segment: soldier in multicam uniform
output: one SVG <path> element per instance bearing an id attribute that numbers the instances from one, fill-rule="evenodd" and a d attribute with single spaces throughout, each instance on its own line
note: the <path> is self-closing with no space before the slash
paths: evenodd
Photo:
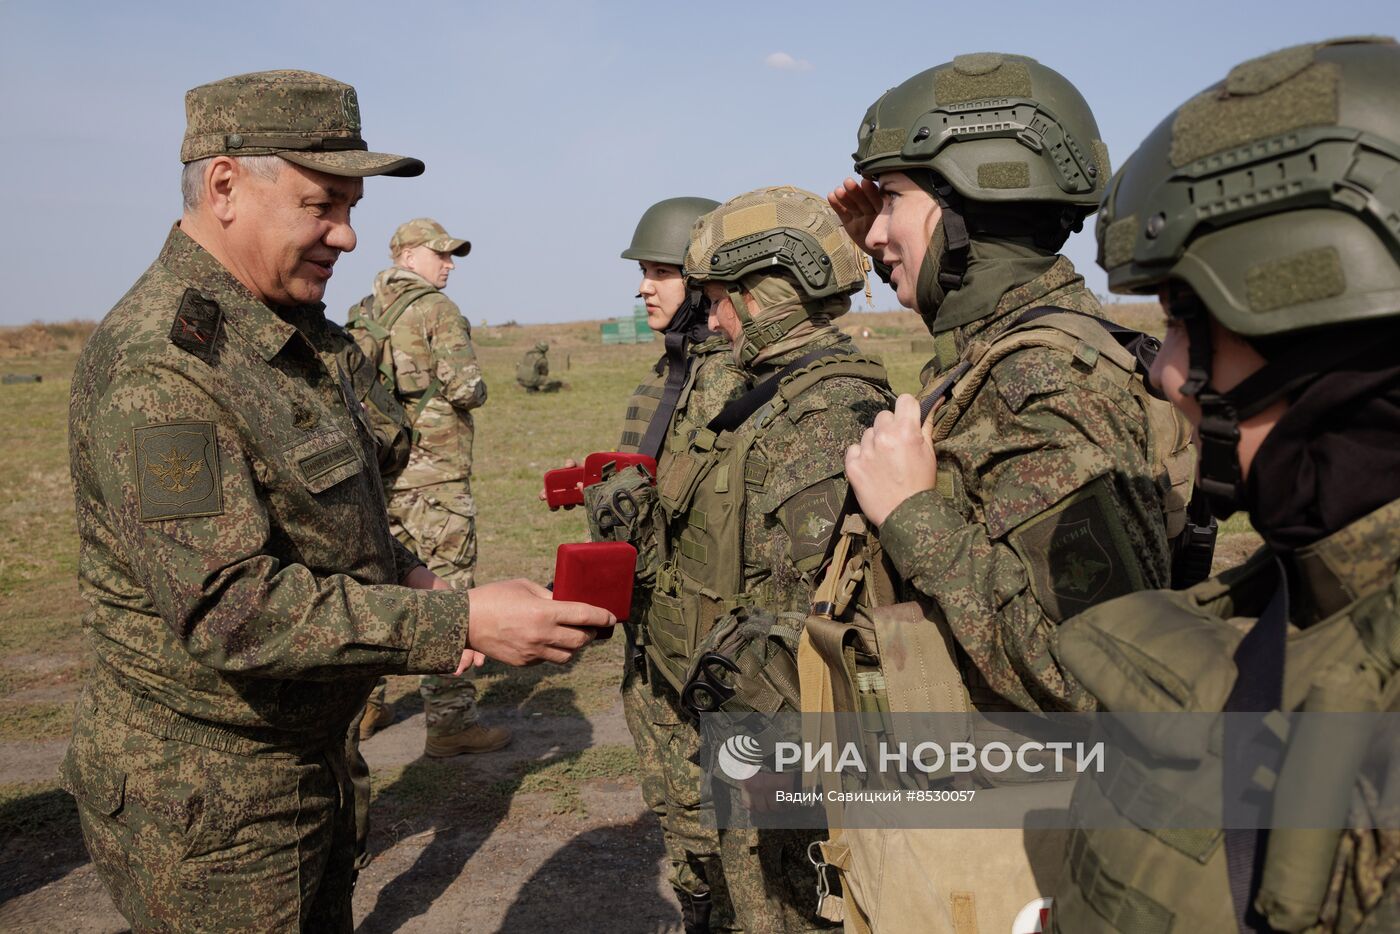
<path id="1" fill-rule="evenodd" d="M 728 340 L 710 331 L 700 293 L 685 284 L 682 267 L 691 229 L 697 218 L 720 204 L 710 199 L 682 197 L 660 201 L 644 213 L 622 258 L 638 262 L 642 277 L 638 292 L 646 307 L 648 325 L 663 336 L 666 351 L 635 390 L 627 406 L 618 451 L 645 453 L 660 460 L 662 476 L 693 429 L 705 424 L 744 388 L 743 376 L 730 358 Z M 699 736 L 682 714 L 677 691 L 645 656 L 642 627 L 658 563 L 654 533 L 639 541 L 639 576 L 633 594 L 633 621 L 626 626 L 630 646 L 622 683 L 624 713 L 638 751 L 643 798 L 660 823 L 670 868 L 668 879 L 681 904 L 686 934 L 729 929 L 734 919 L 719 864 L 719 845 L 709 801 L 703 794 L 701 772 L 695 761 Z M 655 491 L 643 481 L 628 494 L 652 502 Z M 589 491 L 589 513 L 594 516 L 600 493 Z"/>
<path id="2" fill-rule="evenodd" d="M 1073 674 L 1112 710 L 1298 711 L 1314 721 L 1275 724 L 1258 760 L 1238 769 L 1241 779 L 1269 778 L 1273 809 L 1288 801 L 1328 802 L 1338 821 L 1295 820 L 1286 805 L 1273 812 L 1274 830 L 1218 829 L 1168 819 L 1204 802 L 1173 791 L 1173 778 L 1190 771 L 1185 754 L 1143 755 L 1121 781 L 1081 778 L 1071 815 L 1075 828 L 1052 914 L 1057 932 L 1392 932 L 1400 929 L 1400 767 L 1393 726 L 1376 738 L 1354 733 L 1356 720 L 1336 713 L 1376 712 L 1393 721 L 1400 707 L 1400 403 L 1400 227 L 1400 47 L 1391 39 L 1364 38 L 1295 46 L 1243 63 L 1160 122 L 1111 182 L 1099 223 L 1099 258 L 1114 292 L 1159 296 L 1171 319 L 1153 379 L 1199 430 L 1202 485 L 1220 518 L 1243 508 L 1265 545 L 1241 566 L 1188 590 L 1135 594 L 1095 608 L 1061 628 L 1059 653 Z"/>
<path id="3" fill-rule="evenodd" d="M 465 590 L 473 586 L 477 550 L 475 505 L 470 486 L 474 429 L 472 410 L 486 403 L 487 388 L 472 345 L 470 323 L 441 291 L 455 265 L 452 258 L 465 256 L 472 248 L 467 240 L 452 237 L 433 219 L 419 218 L 401 224 L 389 241 L 394 265 L 376 275 L 372 295 L 352 311 L 351 328 L 365 331 L 384 379 L 391 383 L 393 394 L 410 416 L 415 437 L 407 466 L 391 481 L 388 506 L 393 534 L 444 580 Z M 475 683 L 469 674 L 459 677 L 425 675 L 420 682 L 426 721 L 425 754 L 432 758 L 495 751 L 510 742 L 510 732 L 478 723 Z M 380 683 L 371 697 L 361 724 L 362 736 L 393 719 Z"/>
<path id="4" fill-rule="evenodd" d="M 850 234 L 871 256 L 903 305 L 920 313 L 934 337 L 935 356 L 924 369 L 924 392 L 942 391 L 954 378 L 952 394 L 925 422 L 917 399 L 905 395 L 845 458 L 848 477 L 902 594 L 917 599 L 950 639 L 947 665 L 961 678 L 971 707 L 982 710 L 1081 711 L 1094 709 L 1094 697 L 1064 669 L 1052 650 L 1059 623 L 1096 602 L 1144 588 L 1171 585 L 1170 523 L 1183 524 L 1190 463 L 1184 428 L 1165 403 L 1150 396 L 1128 355 L 1101 319 L 1101 307 L 1059 248 L 1096 208 L 1109 176 L 1109 159 L 1091 111 L 1078 91 L 1060 74 L 1026 57 L 981 52 L 918 73 L 879 98 L 860 122 L 855 160 L 861 183 L 848 179 L 828 197 Z M 887 865 L 884 879 L 846 877 L 849 928 L 956 916 L 958 896 L 1008 920 L 1021 905 L 1005 879 L 974 893 L 949 892 L 934 874 L 905 886 Z M 946 847 L 942 858 L 972 858 L 980 831 L 907 838 Z M 846 833 L 840 847 L 881 846 L 871 835 Z M 1003 850 L 1008 841 L 981 837 Z"/>
<path id="5" fill-rule="evenodd" d="M 366 355 L 348 331 L 327 328 L 327 349 L 336 359 L 364 413 L 373 435 L 381 481 L 387 485 L 408 463 L 412 442 L 412 427 L 408 414 L 384 385 L 377 367 Z M 371 793 L 370 767 L 360 751 L 360 742 L 374 732 L 362 728 L 371 710 L 384 710 L 385 679 L 381 677 L 377 681 L 370 700 L 351 723 L 346 738 L 347 771 L 353 788 L 355 824 L 355 870 L 362 870 L 370 861 L 368 842 Z"/>
<path id="6" fill-rule="evenodd" d="M 517 366 L 516 382 L 528 392 L 553 392 L 562 388 L 562 382 L 549 377 L 549 366 L 547 355 L 550 346 L 548 341 L 540 341 L 525 353 Z"/>
<path id="7" fill-rule="evenodd" d="M 303 929 L 350 931 L 354 826 L 345 760 L 345 733 L 378 674 L 452 672 L 491 656 L 513 664 L 568 660 L 611 616 L 580 604 L 554 602 L 539 585 L 513 580 L 459 592 L 440 580 L 389 534 L 372 430 L 335 355 L 340 330 L 325 319 L 320 301 L 337 258 L 356 244 L 348 215 L 370 174 L 419 175 L 419 160 L 366 151 L 354 88 L 310 72 L 280 71 L 237 76 L 189 91 L 183 148 L 185 211 L 158 258 L 90 337 L 74 373 L 70 413 L 70 456 L 80 541 L 80 589 L 88 605 L 83 622 L 94 657 L 61 775 L 77 802 L 84 838 L 99 876 L 134 930 L 265 931 Z"/>
<path id="8" fill-rule="evenodd" d="M 846 488 L 841 458 L 891 400 L 884 367 L 857 354 L 853 345 L 831 322 L 850 308 L 850 295 L 864 284 L 864 263 L 828 206 L 817 196 L 793 187 L 774 187 L 739 195 L 700 219 L 693 232 L 683 270 L 690 285 L 700 285 L 710 303 L 710 327 L 728 337 L 735 362 L 755 385 L 704 425 L 695 427 L 663 470 L 657 488 L 664 539 L 644 636 L 651 669 L 680 691 L 715 622 L 731 610 L 752 605 L 776 612 L 804 610 Z M 724 883 L 740 929 L 749 932 L 805 931 L 823 926 L 813 914 L 816 879 L 806 853 L 811 833 L 721 827 L 719 837 Z"/>

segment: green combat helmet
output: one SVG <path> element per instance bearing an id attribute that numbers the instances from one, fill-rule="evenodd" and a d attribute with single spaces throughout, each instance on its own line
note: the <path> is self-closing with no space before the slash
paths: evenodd
<path id="1" fill-rule="evenodd" d="M 886 172 L 904 171 L 939 202 L 944 214 L 929 251 L 928 271 L 939 287 L 935 299 L 925 299 L 935 308 L 944 293 L 961 287 L 967 267 L 970 232 L 1032 234 L 1040 245 L 1057 251 L 1097 208 L 1110 173 L 1109 156 L 1091 109 L 1079 91 L 1059 73 L 1026 56 L 976 52 L 921 72 L 883 94 L 869 109 L 858 128 L 855 171 L 870 180 Z"/>
<path id="2" fill-rule="evenodd" d="M 864 257 L 850 240 L 827 201 L 810 192 L 787 185 L 760 189 L 735 197 L 699 219 L 693 230 L 683 269 L 688 282 L 697 286 L 709 281 L 724 283 L 744 330 L 743 363 L 751 362 L 764 348 L 781 340 L 816 310 L 824 308 L 829 318 L 848 309 L 849 302 L 833 314 L 833 303 L 825 300 L 848 296 L 865 284 Z M 771 320 L 754 321 L 739 283 L 747 276 L 785 274 L 804 301 L 795 310 Z"/>
<path id="3" fill-rule="evenodd" d="M 692 228 L 699 217 L 719 207 L 719 202 L 707 198 L 691 197 L 679 197 L 662 200 L 648 208 L 637 224 L 630 246 L 621 253 L 621 259 L 656 262 L 681 267 L 683 263 Z"/>
<path id="4" fill-rule="evenodd" d="M 1255 340 L 1304 330 L 1400 315 L 1400 115 L 1393 104 L 1400 81 L 1400 48 L 1392 39 L 1358 38 L 1295 46 L 1244 63 L 1168 116 L 1147 138 L 1111 182 L 1098 223 L 1099 260 L 1115 293 L 1152 294 L 1172 280 L 1187 284 L 1194 295 L 1170 306 L 1189 328 L 1191 362 L 1184 394 L 1196 396 L 1202 407 L 1202 488 L 1231 512 L 1243 488 L 1236 452 L 1239 423 L 1358 349 L 1355 341 L 1295 341 L 1245 384 L 1223 394 L 1210 387 L 1211 342 L 1206 313 L 1230 331 Z"/>

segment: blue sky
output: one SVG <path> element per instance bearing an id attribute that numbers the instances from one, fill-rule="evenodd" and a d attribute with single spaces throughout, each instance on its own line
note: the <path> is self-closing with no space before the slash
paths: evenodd
<path id="1" fill-rule="evenodd" d="M 354 220 L 361 246 L 338 264 L 327 294 L 328 313 L 337 318 L 367 291 L 399 221 L 427 214 L 475 244 L 447 288 L 473 322 L 546 322 L 610 316 L 629 311 L 637 278 L 634 265 L 618 258 L 640 213 L 655 200 L 682 194 L 724 199 L 761 185 L 788 183 L 824 192 L 848 172 L 857 122 L 877 95 L 916 72 L 965 52 L 996 50 L 1032 55 L 1075 81 L 1093 106 L 1116 166 L 1168 111 L 1242 59 L 1300 41 L 1358 33 L 1400 34 L 1400 3 L 1365 0 L 1320 6 L 1295 0 L 1163 4 L 915 3 L 854 4 L 813 2 L 413 2 L 410 18 L 387 16 L 392 4 L 339 0 L 232 4 L 0 0 L 0 276 L 5 284 L 0 324 L 101 317 L 150 262 L 179 211 L 178 158 L 185 89 L 226 75 L 269 68 L 307 68 L 356 85 L 370 147 L 421 157 L 429 168 L 419 179 L 370 179 Z M 1096 291 L 1104 288 L 1088 230 L 1067 249 Z M 875 307 L 895 307 L 891 292 L 878 287 Z"/>

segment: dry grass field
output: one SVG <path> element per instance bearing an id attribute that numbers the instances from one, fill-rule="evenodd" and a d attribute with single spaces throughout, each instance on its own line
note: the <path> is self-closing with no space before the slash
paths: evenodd
<path id="1" fill-rule="evenodd" d="M 414 677 L 392 678 L 389 689 L 400 719 L 364 746 L 375 773 L 374 861 L 356 891 L 357 918 L 363 930 L 541 930 L 577 915 L 579 901 L 593 906 L 603 930 L 657 931 L 675 927 L 680 919 L 660 877 L 660 840 L 636 790 L 635 760 L 616 699 L 623 643 L 616 639 L 589 648 L 567 668 L 543 666 L 516 672 L 489 665 L 479 680 L 485 717 L 513 729 L 517 741 L 503 753 L 444 761 L 422 759 L 422 715 Z M 85 859 L 72 800 L 58 788 L 55 774 L 84 672 L 76 575 L 77 547 L 68 474 L 65 426 L 69 376 L 88 325 L 77 324 L 0 330 L 0 374 L 38 374 L 43 381 L 0 385 L 0 404 L 7 416 L 5 470 L 0 472 L 0 840 L 0 930 L 116 931 L 123 928 Z M 550 513 L 536 498 L 541 474 L 563 459 L 614 446 L 627 395 L 660 352 L 660 345 L 601 346 L 596 322 L 548 326 L 477 327 L 475 338 L 491 394 L 478 416 L 474 489 L 479 507 L 480 581 L 517 576 L 547 579 L 556 544 L 585 537 L 579 513 Z M 929 351 L 918 317 L 903 313 L 854 314 L 840 322 L 865 350 L 883 358 L 899 391 L 913 391 Z M 513 383 L 514 365 L 527 346 L 549 338 L 552 369 L 567 385 L 559 394 L 526 394 Z M 1160 331 L 1160 314 L 1140 307 L 1122 309 L 1125 323 Z M 1229 541 L 1221 556 L 1238 561 L 1252 536 Z"/>

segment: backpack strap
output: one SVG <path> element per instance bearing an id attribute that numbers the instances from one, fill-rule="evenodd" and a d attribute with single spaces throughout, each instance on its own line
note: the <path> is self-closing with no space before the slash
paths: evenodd
<path id="1" fill-rule="evenodd" d="M 1134 369 L 1141 376 L 1148 391 L 1157 398 L 1164 398 L 1154 387 L 1149 378 L 1150 370 L 1161 347 L 1161 342 L 1155 336 L 1120 325 L 1101 317 L 1077 310 L 1065 309 L 1054 306 L 1044 306 L 1026 311 L 1014 321 L 1008 331 L 1015 330 L 1050 316 L 1075 315 L 1093 321 L 1121 347 L 1132 355 L 1135 361 Z M 1048 326 L 1057 326 L 1053 320 Z"/>
<path id="2" fill-rule="evenodd" d="M 707 430 L 716 435 L 739 427 L 777 394 L 785 379 L 825 357 L 850 354 L 849 349 L 828 347 L 809 352 L 786 366 L 776 374 L 727 404 L 706 426 Z"/>
<path id="3" fill-rule="evenodd" d="M 384 331 L 387 337 L 403 313 L 415 302 L 421 298 L 437 290 L 429 286 L 419 286 L 407 290 L 397 297 L 383 313 L 377 316 L 376 321 Z"/>

